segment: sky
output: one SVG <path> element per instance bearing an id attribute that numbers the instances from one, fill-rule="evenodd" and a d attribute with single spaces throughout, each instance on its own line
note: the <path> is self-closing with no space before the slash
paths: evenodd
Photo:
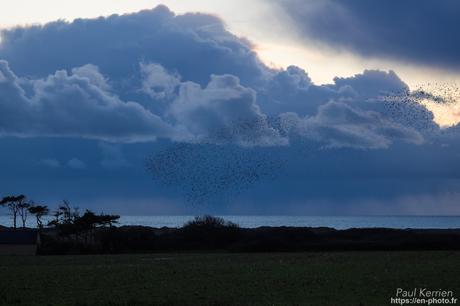
<path id="1" fill-rule="evenodd" d="M 459 129 L 460 115 L 458 84 L 460 80 L 458 3 L 452 0 L 391 2 L 379 1 L 372 5 L 356 0 L 301 1 L 297 0 L 237 1 L 55 1 L 2 0 L 0 14 L 0 168 L 0 194 L 23 193 L 53 206 L 65 198 L 81 207 L 135 214 L 319 214 L 323 215 L 390 214 L 459 215 Z"/>

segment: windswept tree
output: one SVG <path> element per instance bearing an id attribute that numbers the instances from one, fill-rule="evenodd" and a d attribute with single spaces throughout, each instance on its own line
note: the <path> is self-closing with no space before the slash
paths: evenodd
<path id="1" fill-rule="evenodd" d="M 5 207 L 6 207 L 6 202 L 3 202 L 4 199 L 1 199 L 0 202 L 0 208 Z"/>
<path id="2" fill-rule="evenodd" d="M 79 216 L 79 209 L 76 207 L 72 208 L 69 201 L 65 200 L 64 199 L 62 203 L 58 208 L 58 214 L 60 217 L 63 224 L 72 224 Z"/>
<path id="3" fill-rule="evenodd" d="M 60 212 L 61 211 L 57 210 L 55 211 L 51 214 L 54 218 L 54 219 L 48 222 L 48 226 L 53 226 L 55 227 L 59 225 L 60 217 Z"/>
<path id="4" fill-rule="evenodd" d="M 29 209 L 31 206 L 31 204 L 25 201 L 21 201 L 18 205 L 18 213 L 21 219 L 22 223 L 22 228 L 25 228 L 26 226 L 27 216 L 28 218 Z"/>
<path id="5" fill-rule="evenodd" d="M 28 208 L 29 213 L 30 213 L 36 217 L 37 227 L 40 229 L 44 228 L 43 227 L 42 217 L 45 216 L 49 213 L 49 210 L 47 206 L 45 205 L 38 205 L 34 204 Z"/>
<path id="6" fill-rule="evenodd" d="M 25 202 L 26 204 L 26 198 L 23 194 L 18 196 L 8 196 L 3 198 L 0 202 L 3 206 L 4 205 L 8 206 L 13 218 L 13 226 L 16 230 L 17 226 L 17 217 L 21 209 L 21 207 Z"/>
<path id="7" fill-rule="evenodd" d="M 116 223 L 117 223 L 120 216 L 116 215 L 107 215 L 103 214 L 97 215 L 91 210 L 86 210 L 82 216 L 75 219 L 74 223 L 77 232 L 84 234 L 85 239 L 85 243 L 88 243 L 88 236 L 89 238 L 89 242 L 94 242 L 95 238 L 95 229 L 98 227 L 103 227 L 107 226 L 112 227 Z"/>
<path id="8" fill-rule="evenodd" d="M 89 210 L 86 210 L 84 214 L 80 217 L 75 219 L 74 223 L 75 231 L 75 232 L 79 234 L 83 234 L 84 236 L 85 243 L 88 243 L 88 237 L 90 238 L 89 241 L 92 241 L 94 227 L 95 229 L 97 222 L 97 217 L 95 213 Z"/>
<path id="9" fill-rule="evenodd" d="M 0 208 L 5 207 L 6 206 L 6 202 L 4 202 L 4 199 L 6 198 L 4 198 L 0 200 Z"/>
<path id="10" fill-rule="evenodd" d="M 67 224 L 73 224 L 75 219 L 79 218 L 79 212 L 78 208 L 73 208 L 70 206 L 70 202 L 66 200 L 62 200 L 64 201 L 58 206 L 57 210 L 52 213 L 54 220 L 50 221 L 47 226 L 55 226 Z"/>
<path id="11" fill-rule="evenodd" d="M 120 215 L 115 215 L 103 214 L 102 212 L 102 214 L 98 216 L 98 223 L 103 227 L 108 225 L 109 227 L 113 227 L 115 223 L 116 224 L 117 224 L 119 219 L 120 219 Z"/>
<path id="12" fill-rule="evenodd" d="M 98 215 L 90 210 L 86 210 L 81 216 L 77 208 L 72 209 L 68 201 L 64 201 L 53 215 L 56 218 L 47 224 L 58 229 L 59 236 L 63 237 L 67 239 L 72 239 L 76 242 L 80 242 L 80 238 L 83 238 L 83 241 L 86 245 L 95 243 L 96 229 L 102 227 L 108 227 L 112 228 L 118 221 L 120 217 L 119 215 L 110 215 L 102 214 Z"/>
<path id="13" fill-rule="evenodd" d="M 57 228 L 61 237 L 71 238 L 72 235 L 75 235 L 75 238 L 78 239 L 78 232 L 75 231 L 75 225 L 74 227 L 75 222 L 80 216 L 78 208 L 71 208 L 69 201 L 65 200 L 58 206 L 58 208 L 52 215 L 54 216 L 54 220 L 50 221 L 47 225 Z"/>

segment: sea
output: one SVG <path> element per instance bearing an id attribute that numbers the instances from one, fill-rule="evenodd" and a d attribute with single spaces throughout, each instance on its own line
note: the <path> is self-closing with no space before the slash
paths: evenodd
<path id="1" fill-rule="evenodd" d="M 247 216 L 218 216 L 235 223 L 244 228 L 255 228 L 265 226 L 277 227 L 281 226 L 298 227 L 326 227 L 338 229 L 363 228 L 382 228 L 405 229 L 409 228 L 416 229 L 460 229 L 460 216 Z M 118 226 L 125 226 L 134 225 L 154 227 L 169 227 L 173 228 L 182 226 L 187 222 L 194 219 L 194 216 L 132 216 L 124 215 L 120 218 Z M 10 216 L 0 215 L 0 225 L 7 226 L 12 226 L 12 221 Z M 35 219 L 31 216 L 26 223 L 28 227 L 35 227 Z M 18 217 L 18 225 L 21 223 Z"/>

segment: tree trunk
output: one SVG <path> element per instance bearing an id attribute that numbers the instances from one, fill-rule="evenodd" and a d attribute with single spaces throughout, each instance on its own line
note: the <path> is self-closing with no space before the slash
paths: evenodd
<path id="1" fill-rule="evenodd" d="M 40 218 L 37 214 L 36 216 L 37 228 L 40 230 L 42 227 L 42 223 Z"/>

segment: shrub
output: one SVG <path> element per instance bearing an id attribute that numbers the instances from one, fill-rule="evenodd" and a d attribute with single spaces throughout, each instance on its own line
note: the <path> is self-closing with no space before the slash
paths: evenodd
<path id="1" fill-rule="evenodd" d="M 232 222 L 227 221 L 222 218 L 210 216 L 203 216 L 201 217 L 196 217 L 193 221 L 187 222 L 181 230 L 183 241 L 183 247 L 190 249 L 223 249 L 227 248 L 239 238 L 241 233 L 239 226 Z"/>
<path id="2" fill-rule="evenodd" d="M 198 228 L 205 229 L 209 229 L 232 228 L 239 228 L 239 225 L 235 223 L 231 222 L 219 217 L 209 216 L 211 215 L 207 215 L 203 216 L 195 217 L 194 220 L 188 222 L 184 225 L 183 229 Z"/>

